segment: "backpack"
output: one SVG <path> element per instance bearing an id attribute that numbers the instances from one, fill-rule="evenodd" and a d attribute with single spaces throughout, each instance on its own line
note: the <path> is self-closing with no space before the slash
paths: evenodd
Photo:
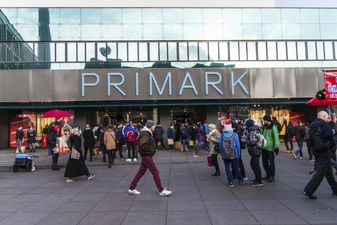
<path id="1" fill-rule="evenodd" d="M 257 134 L 258 138 L 257 147 L 258 147 L 262 149 L 264 149 L 267 145 L 267 139 L 261 134 Z"/>
<path id="2" fill-rule="evenodd" d="M 223 136 L 222 144 L 222 148 L 220 149 L 220 153 L 222 157 L 222 159 L 227 160 L 231 160 L 236 159 L 235 149 L 235 145 L 234 140 L 235 134 L 234 131 L 231 137 L 225 137 Z"/>
<path id="3" fill-rule="evenodd" d="M 249 146 L 256 146 L 259 141 L 259 134 L 255 132 L 257 131 L 253 130 L 250 130 L 252 131 L 248 131 L 248 133 L 246 143 Z"/>
<path id="4" fill-rule="evenodd" d="M 324 139 L 323 135 L 323 131 L 321 126 L 319 126 L 309 130 L 309 144 L 314 153 L 321 153 L 329 149 L 330 145 L 330 143 L 329 141 Z"/>
<path id="5" fill-rule="evenodd" d="M 127 142 L 134 142 L 135 138 L 135 136 L 133 132 L 134 131 L 128 131 L 126 137 Z"/>

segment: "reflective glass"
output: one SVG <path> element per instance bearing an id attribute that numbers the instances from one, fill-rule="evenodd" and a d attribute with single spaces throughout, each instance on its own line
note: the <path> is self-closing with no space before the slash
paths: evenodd
<path id="1" fill-rule="evenodd" d="M 100 25 L 81 25 L 81 40 L 100 40 L 101 38 L 101 32 Z"/>
<path id="2" fill-rule="evenodd" d="M 218 23 L 222 23 L 222 10 L 220 9 L 203 9 L 203 23 L 213 23 L 211 24 Z"/>
<path id="3" fill-rule="evenodd" d="M 19 8 L 18 11 L 18 23 L 23 24 L 38 24 L 38 9 L 36 8 Z"/>
<path id="4" fill-rule="evenodd" d="M 163 17 L 162 13 L 162 9 L 157 9 L 158 8 L 154 9 L 143 9 L 143 23 L 162 23 Z"/>
<path id="5" fill-rule="evenodd" d="M 337 35 L 337 24 L 321 24 L 321 38 L 324 39 L 336 39 Z"/>
<path id="6" fill-rule="evenodd" d="M 202 10 L 200 9 L 183 9 L 183 23 L 202 23 Z"/>
<path id="7" fill-rule="evenodd" d="M 263 32 L 263 39 L 281 39 L 282 37 L 282 28 L 281 24 L 263 24 L 262 26 Z"/>
<path id="8" fill-rule="evenodd" d="M 183 39 L 186 40 L 202 40 L 203 38 L 203 28 L 202 24 L 185 24 L 184 27 L 184 34 Z"/>
<path id="9" fill-rule="evenodd" d="M 101 13 L 102 17 L 101 19 L 103 24 L 118 24 L 122 22 L 122 12 L 120 8 L 113 9 L 107 8 L 103 8 Z"/>
<path id="10" fill-rule="evenodd" d="M 262 23 L 281 23 L 281 13 L 280 9 L 262 9 Z"/>
<path id="11" fill-rule="evenodd" d="M 242 25 L 238 24 L 224 24 L 224 39 L 227 40 L 241 39 L 243 38 L 242 29 L 243 29 Z"/>
<path id="12" fill-rule="evenodd" d="M 302 39 L 320 39 L 320 28 L 319 24 L 302 24 L 301 27 L 301 35 Z"/>
<path id="13" fill-rule="evenodd" d="M 34 41 L 39 40 L 38 31 L 38 26 L 34 25 L 31 25 L 19 24 L 17 27 L 18 30 L 23 39 L 23 40 L 28 41 Z"/>
<path id="14" fill-rule="evenodd" d="M 320 22 L 323 23 L 336 23 L 337 19 L 337 9 L 320 9 Z"/>
<path id="15" fill-rule="evenodd" d="M 261 24 L 243 24 L 243 38 L 246 39 L 262 39 L 262 28 Z"/>
<path id="16" fill-rule="evenodd" d="M 84 8 L 82 9 L 81 10 L 81 24 L 100 24 L 101 22 L 101 9 L 95 8 Z"/>
<path id="17" fill-rule="evenodd" d="M 223 26 L 220 24 L 204 24 L 204 32 L 203 30 L 204 35 L 204 39 L 207 40 L 219 40 L 223 39 Z"/>
<path id="18" fill-rule="evenodd" d="M 146 40 L 159 40 L 163 39 L 162 25 L 153 24 L 149 25 L 144 24 L 143 27 L 143 39 Z"/>
<path id="19" fill-rule="evenodd" d="M 299 39 L 301 38 L 300 25 L 301 24 L 282 24 L 282 38 L 285 39 Z"/>
<path id="20" fill-rule="evenodd" d="M 120 25 L 103 25 L 101 26 L 102 32 L 102 36 L 103 40 L 121 40 L 122 38 L 122 29 Z"/>
<path id="21" fill-rule="evenodd" d="M 126 25 L 122 25 L 122 39 L 125 40 L 142 40 L 142 27 L 138 25 L 132 25 L 128 24 Z"/>
<path id="22" fill-rule="evenodd" d="M 9 21 L 9 23 L 14 24 L 16 24 L 18 20 L 18 16 L 17 14 L 18 10 L 15 8 L 3 8 L 5 9 L 1 9 L 1 10 L 5 15 Z"/>
<path id="23" fill-rule="evenodd" d="M 261 9 L 242 9 L 242 13 L 243 23 L 261 23 Z"/>
<path id="24" fill-rule="evenodd" d="M 60 40 L 80 40 L 81 33 L 80 30 L 80 26 L 76 25 L 61 25 L 59 26 L 60 32 Z"/>
<path id="25" fill-rule="evenodd" d="M 78 8 L 70 8 L 72 9 L 66 8 L 61 8 L 60 11 L 60 23 L 65 24 L 79 24 L 80 22 L 80 9 Z"/>
<path id="26" fill-rule="evenodd" d="M 59 24 L 60 22 L 60 12 L 59 8 L 51 8 L 49 9 L 50 19 L 50 24 Z"/>
<path id="27" fill-rule="evenodd" d="M 142 23 L 142 13 L 141 9 L 122 9 L 122 21 L 123 23 L 134 24 L 138 24 Z"/>
<path id="28" fill-rule="evenodd" d="M 240 9 L 223 9 L 223 23 L 241 23 L 242 21 L 242 10 Z"/>
<path id="29" fill-rule="evenodd" d="M 167 24 L 174 23 L 182 23 L 182 9 L 163 9 L 163 23 Z"/>
<path id="30" fill-rule="evenodd" d="M 164 23 L 164 39 L 167 40 L 182 40 L 183 38 L 183 26 L 181 25 L 171 25 L 173 24 L 165 25 Z"/>
<path id="31" fill-rule="evenodd" d="M 319 13 L 318 9 L 302 9 L 300 10 L 301 18 L 301 23 L 319 23 Z"/>
<path id="32" fill-rule="evenodd" d="M 50 29 L 52 40 L 59 40 L 60 38 L 60 32 L 59 25 L 50 25 Z"/>
<path id="33" fill-rule="evenodd" d="M 283 24 L 288 23 L 300 23 L 300 10 L 298 9 L 281 9 L 281 14 L 282 22 Z"/>

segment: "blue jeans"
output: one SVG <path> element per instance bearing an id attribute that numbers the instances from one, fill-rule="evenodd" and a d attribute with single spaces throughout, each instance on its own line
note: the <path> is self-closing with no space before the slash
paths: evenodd
<path id="1" fill-rule="evenodd" d="M 205 148 L 206 150 L 205 141 L 199 140 L 201 141 L 198 141 L 196 148 L 195 154 L 198 155 L 199 151 L 203 148 Z"/>
<path id="2" fill-rule="evenodd" d="M 16 142 L 19 153 L 22 153 L 22 139 L 18 139 L 20 138 L 16 139 Z"/>
<path id="3" fill-rule="evenodd" d="M 298 145 L 298 149 L 296 150 L 295 155 L 298 156 L 303 157 L 303 151 L 302 153 L 303 144 L 303 140 L 296 140 Z"/>
<path id="4" fill-rule="evenodd" d="M 241 175 L 239 167 L 239 163 L 238 159 L 234 159 L 232 160 L 224 160 L 225 169 L 228 183 L 232 183 L 233 181 L 233 179 L 231 167 L 232 165 L 233 170 L 234 170 L 238 180 L 241 182 L 243 181 L 243 179 Z"/>
<path id="5" fill-rule="evenodd" d="M 182 144 L 183 146 L 182 151 L 188 151 L 189 139 L 190 138 L 182 138 Z"/>

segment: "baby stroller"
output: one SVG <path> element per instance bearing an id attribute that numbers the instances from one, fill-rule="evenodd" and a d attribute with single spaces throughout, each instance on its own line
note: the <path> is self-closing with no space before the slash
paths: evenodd
<path id="1" fill-rule="evenodd" d="M 19 168 L 22 168 L 27 170 L 25 171 L 32 172 L 36 170 L 34 162 L 32 158 L 37 158 L 37 156 L 30 156 L 27 154 L 16 154 L 15 161 L 13 165 L 13 172 L 18 172 Z"/>

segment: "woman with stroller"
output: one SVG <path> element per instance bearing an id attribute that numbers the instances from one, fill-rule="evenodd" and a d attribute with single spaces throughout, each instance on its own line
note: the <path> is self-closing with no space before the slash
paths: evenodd
<path id="1" fill-rule="evenodd" d="M 95 176 L 94 174 L 90 174 L 86 165 L 85 166 L 85 161 L 83 155 L 81 147 L 82 145 L 81 140 L 82 142 L 81 135 L 81 129 L 78 127 L 74 127 L 71 132 L 71 136 L 69 138 L 69 144 L 68 144 L 72 152 L 71 153 L 68 160 L 66 167 L 64 176 L 66 180 L 65 179 L 66 183 L 70 183 L 75 181 L 72 179 L 81 176 L 86 175 L 88 180 L 92 180 Z M 74 158 L 73 155 L 74 155 L 79 153 L 79 157 Z"/>

